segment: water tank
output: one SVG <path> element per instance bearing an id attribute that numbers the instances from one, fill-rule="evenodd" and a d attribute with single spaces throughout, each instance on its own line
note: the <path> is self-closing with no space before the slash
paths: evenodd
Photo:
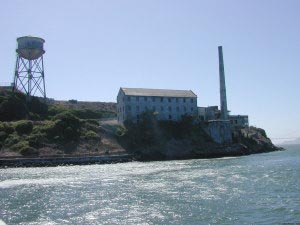
<path id="1" fill-rule="evenodd" d="M 30 60 L 33 60 L 38 58 L 44 54 L 45 52 L 43 48 L 43 43 L 46 41 L 43 39 L 38 37 L 24 36 L 25 37 L 21 37 L 17 38 L 18 47 L 16 51 L 20 57 Z"/>

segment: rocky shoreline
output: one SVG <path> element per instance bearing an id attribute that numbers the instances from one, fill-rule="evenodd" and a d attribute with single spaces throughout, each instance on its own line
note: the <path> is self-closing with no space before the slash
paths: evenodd
<path id="1" fill-rule="evenodd" d="M 101 164 L 107 164 L 118 163 L 129 162 L 133 160 L 132 156 L 128 154 L 124 154 L 122 155 L 114 155 L 92 156 L 82 156 L 74 157 L 70 156 L 64 157 L 50 157 L 28 158 L 0 158 L 0 168 L 17 167 L 46 167 L 55 166 L 74 165 L 78 165 Z"/>
<path id="2" fill-rule="evenodd" d="M 19 167 L 47 167 L 54 166 L 77 165 L 104 164 L 122 163 L 136 161 L 146 162 L 153 161 L 179 160 L 200 159 L 220 158 L 225 157 L 233 157 L 244 156 L 253 154 L 266 153 L 276 151 L 281 151 L 286 150 L 282 148 L 274 146 L 274 145 L 269 148 L 259 149 L 250 149 L 245 146 L 241 144 L 232 144 L 234 145 L 220 147 L 213 149 L 192 154 L 179 156 L 177 155 L 171 157 L 153 153 L 148 155 L 147 154 L 143 155 L 125 154 L 109 155 L 89 156 L 85 155 L 81 156 L 74 156 L 70 155 L 66 156 L 57 156 L 33 157 L 29 158 L 25 157 L 4 157 L 0 158 L 0 168 Z M 157 150 L 151 149 L 147 149 L 155 152 Z"/>

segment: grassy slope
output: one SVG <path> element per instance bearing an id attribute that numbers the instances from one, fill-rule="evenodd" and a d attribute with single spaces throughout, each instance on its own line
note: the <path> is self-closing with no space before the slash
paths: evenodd
<path id="1" fill-rule="evenodd" d="M 113 136 L 108 136 L 100 127 L 98 120 L 102 118 L 114 116 L 116 113 L 109 111 L 103 111 L 92 109 L 71 109 L 63 107 L 54 106 L 50 106 L 42 102 L 37 98 L 32 98 L 30 102 L 26 102 L 26 98 L 23 94 L 17 93 L 12 93 L 8 91 L 0 91 L 0 156 L 42 156 L 47 155 L 76 154 L 103 154 L 109 152 L 125 152 L 120 146 L 112 143 L 117 143 Z"/>

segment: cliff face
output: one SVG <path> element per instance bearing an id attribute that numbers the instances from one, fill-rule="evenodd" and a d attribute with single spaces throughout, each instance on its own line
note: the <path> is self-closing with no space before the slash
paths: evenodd
<path id="1" fill-rule="evenodd" d="M 282 149 L 276 146 L 275 146 L 267 136 L 265 131 L 263 129 L 254 127 L 251 127 L 247 128 L 243 128 L 239 130 L 234 133 L 234 140 L 236 143 L 240 143 L 246 146 L 249 152 L 253 153 L 265 152 L 278 150 Z"/>
<path id="2" fill-rule="evenodd" d="M 151 117 L 151 115 L 144 115 L 145 118 L 142 118 L 142 122 L 138 124 L 129 124 L 127 127 L 127 131 L 124 136 L 120 140 L 126 150 L 134 154 L 141 160 L 158 160 L 181 159 L 203 158 L 246 155 L 250 154 L 266 152 L 279 150 L 266 135 L 265 131 L 262 129 L 253 127 L 240 129 L 235 131 L 233 137 L 233 143 L 224 145 L 215 142 L 206 134 L 200 124 L 194 123 L 192 119 L 187 117 L 179 121 L 158 121 Z"/>

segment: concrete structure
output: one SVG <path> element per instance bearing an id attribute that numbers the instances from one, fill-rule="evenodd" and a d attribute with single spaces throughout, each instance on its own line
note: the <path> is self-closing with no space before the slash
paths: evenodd
<path id="1" fill-rule="evenodd" d="M 224 68 L 223 55 L 222 46 L 218 46 L 219 64 L 219 69 L 220 91 L 220 103 L 221 107 L 220 118 L 216 118 L 216 120 L 209 120 L 208 118 L 208 123 L 206 129 L 205 129 L 207 133 L 211 136 L 214 141 L 221 144 L 228 144 L 232 142 L 232 139 L 230 122 L 228 119 L 227 101 L 226 94 L 225 75 Z M 215 107 L 211 114 L 212 117 L 217 117 L 218 115 L 216 112 L 218 111 Z"/>
<path id="2" fill-rule="evenodd" d="M 208 121 L 211 120 L 215 120 L 220 119 L 220 109 L 219 111 L 218 106 L 209 106 L 207 107 L 198 107 L 198 118 L 200 122 Z"/>
<path id="3" fill-rule="evenodd" d="M 223 59 L 223 55 L 222 46 L 220 46 L 218 47 L 219 61 L 219 70 L 220 88 L 220 96 L 221 114 L 221 119 L 223 120 L 227 120 L 228 118 L 227 102 L 226 93 L 225 77 L 224 64 Z"/>
<path id="4" fill-rule="evenodd" d="M 246 115 L 229 115 L 229 118 L 232 130 L 242 128 L 249 127 L 249 123 L 248 116 Z"/>
<path id="5" fill-rule="evenodd" d="M 221 115 L 221 111 L 219 110 L 218 106 L 209 106 L 207 107 L 198 107 L 198 120 L 201 122 L 208 122 L 214 120 L 220 120 Z M 231 127 L 232 130 L 242 128 L 249 127 L 249 123 L 248 116 L 246 115 L 228 115 L 228 120 L 230 121 Z"/>
<path id="6" fill-rule="evenodd" d="M 208 125 L 206 129 L 205 129 L 208 135 L 216 142 L 222 144 L 230 144 L 232 141 L 232 137 L 230 121 L 228 120 L 210 120 L 209 122 L 208 120 Z"/>
<path id="7" fill-rule="evenodd" d="M 37 37 L 27 36 L 17 38 L 18 48 L 16 49 L 17 55 L 14 78 L 14 82 L 13 91 L 19 91 L 24 92 L 27 96 L 29 100 L 31 96 L 41 96 L 46 98 L 45 82 L 44 75 L 43 55 L 45 52 L 43 48 L 44 39 Z"/>
<path id="8" fill-rule="evenodd" d="M 155 89 L 131 88 L 120 88 L 117 98 L 117 118 L 119 123 L 122 123 L 126 120 L 130 120 L 134 122 L 138 122 L 142 113 L 149 110 L 154 112 L 157 116 L 157 120 L 179 120 L 184 114 L 188 115 L 197 116 L 197 96 L 190 90 L 177 90 Z"/>

